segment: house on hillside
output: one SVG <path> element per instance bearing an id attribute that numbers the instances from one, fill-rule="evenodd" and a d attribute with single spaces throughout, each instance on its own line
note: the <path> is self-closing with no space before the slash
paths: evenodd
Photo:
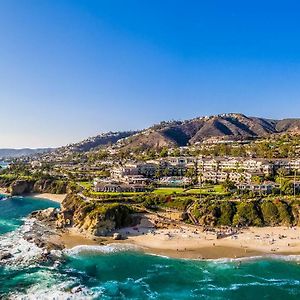
<path id="1" fill-rule="evenodd" d="M 241 184 L 237 185 L 238 190 L 245 191 L 251 191 L 255 193 L 259 193 L 268 194 L 272 193 L 274 190 L 279 188 L 279 185 L 273 182 L 264 182 L 266 183 L 258 184 Z"/>

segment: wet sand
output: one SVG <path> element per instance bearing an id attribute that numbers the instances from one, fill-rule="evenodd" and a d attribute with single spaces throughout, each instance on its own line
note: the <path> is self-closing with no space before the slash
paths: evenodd
<path id="1" fill-rule="evenodd" d="M 66 248 L 70 248 L 80 245 L 100 245 L 112 243 L 121 243 L 132 244 L 139 247 L 144 252 L 159 255 L 179 258 L 200 259 L 237 258 L 269 255 L 295 255 L 300 254 L 300 228 L 274 227 L 252 227 L 241 230 L 237 233 L 217 240 L 216 232 L 204 232 L 202 227 L 198 227 L 186 225 L 180 225 L 170 228 L 162 228 L 158 229 L 154 227 L 153 220 L 148 217 L 143 219 L 140 225 L 132 227 L 124 228 L 118 231 L 123 236 L 122 240 L 115 240 L 111 237 L 97 238 L 88 235 L 75 229 L 65 231 L 61 237 L 61 242 Z"/>

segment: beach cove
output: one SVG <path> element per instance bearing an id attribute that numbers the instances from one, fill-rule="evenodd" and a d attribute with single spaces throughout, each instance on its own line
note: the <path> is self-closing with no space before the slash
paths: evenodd
<path id="1" fill-rule="evenodd" d="M 30 232 L 32 224 L 30 220 L 24 219 L 24 213 L 18 215 L 17 207 L 29 213 L 34 210 L 50 207 L 58 207 L 59 203 L 39 198 L 23 197 L 14 197 L 7 200 L 0 200 L 2 207 L 0 214 L 0 220 L 7 219 L 7 212 L 4 218 L 4 204 L 9 207 L 14 207 L 14 214 L 10 220 L 11 225 L 10 230 L 0 236 L 1 247 L 9 249 L 15 258 L 11 258 L 13 263 L 0 265 L 0 274 L 4 283 L 0 289 L 0 296 L 5 299 L 65 299 L 113 299 L 124 296 L 128 299 L 188 299 L 192 298 L 221 299 L 238 299 L 243 295 L 247 294 L 250 299 L 259 292 L 262 297 L 266 296 L 278 299 L 283 296 L 287 299 L 297 299 L 300 295 L 299 285 L 300 269 L 297 256 L 256 257 L 261 253 L 248 251 L 248 258 L 198 259 L 187 259 L 196 257 L 190 253 L 206 255 L 216 249 L 216 253 L 210 256 L 221 257 L 220 249 L 225 257 L 231 257 L 235 255 L 232 249 L 228 249 L 218 244 L 207 249 L 201 244 L 194 244 L 197 239 L 201 241 L 204 233 L 192 234 L 191 228 L 158 229 L 156 233 L 151 232 L 143 234 L 142 230 L 153 230 L 147 220 L 143 220 L 138 227 L 126 228 L 122 229 L 122 234 L 128 234 L 128 238 L 121 241 L 114 241 L 109 238 L 105 239 L 88 237 L 74 230 L 66 231 L 61 237 L 68 245 L 67 249 L 61 251 L 54 261 L 41 262 L 35 259 L 44 253 L 32 243 L 27 241 L 23 237 Z M 274 229 L 273 236 L 275 240 L 281 232 Z M 207 233 L 207 243 L 216 242 L 209 239 L 214 235 Z M 296 237 L 297 231 L 290 229 L 293 234 L 290 238 Z M 176 257 L 176 252 L 185 259 L 169 258 Z M 250 233 L 239 233 L 240 238 L 244 234 L 254 234 L 250 228 Z M 183 240 L 187 249 L 182 248 Z M 179 251 L 172 249 L 179 246 Z M 286 236 L 290 232 L 286 228 Z M 244 256 L 237 253 L 238 258 Z M 260 232 L 262 237 L 266 232 Z M 69 241 L 65 240 L 68 235 Z"/>

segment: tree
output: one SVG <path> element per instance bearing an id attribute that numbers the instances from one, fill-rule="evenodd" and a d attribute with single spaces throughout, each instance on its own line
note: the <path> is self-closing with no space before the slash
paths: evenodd
<path id="1" fill-rule="evenodd" d="M 233 203 L 231 202 L 225 201 L 227 202 L 222 202 L 222 204 L 220 206 L 220 217 L 217 224 L 225 226 L 229 226 L 232 224 L 232 220 L 235 213 L 235 207 Z"/>
<path id="2" fill-rule="evenodd" d="M 156 172 L 155 170 L 155 177 L 156 179 L 160 179 L 162 176 L 162 172 L 160 168 L 157 168 Z"/>
<path id="3" fill-rule="evenodd" d="M 288 195 L 292 195 L 293 193 L 293 183 L 287 178 L 277 176 L 276 181 L 280 186 L 280 194 Z"/>
<path id="4" fill-rule="evenodd" d="M 276 204 L 278 211 L 280 221 L 281 225 L 286 226 L 290 226 L 292 223 L 291 213 L 290 213 L 288 205 L 284 202 L 280 201 L 279 200 Z"/>
<path id="5" fill-rule="evenodd" d="M 273 202 L 269 201 L 264 201 L 261 206 L 261 210 L 262 212 L 263 218 L 265 225 L 268 225 L 273 226 L 278 224 L 280 220 L 279 219 L 279 215 L 277 207 Z"/>
<path id="6" fill-rule="evenodd" d="M 235 184 L 231 181 L 227 179 L 224 183 L 223 181 L 222 187 L 224 188 L 225 192 L 230 192 L 234 190 L 235 188 L 236 190 L 236 188 Z"/>
<path id="7" fill-rule="evenodd" d="M 281 195 L 283 190 L 282 189 L 282 185 L 283 187 L 282 183 L 284 176 L 288 174 L 287 173 L 286 169 L 282 168 L 279 168 L 277 171 L 278 177 L 276 179 L 276 183 L 277 181 L 280 185 L 280 195 Z"/>
<path id="8" fill-rule="evenodd" d="M 257 207 L 254 202 L 240 202 L 237 207 L 237 211 L 233 219 L 233 225 L 244 226 L 261 226 L 263 222 L 262 221 L 259 215 Z"/>
<path id="9" fill-rule="evenodd" d="M 253 176 L 251 180 L 253 183 L 257 184 L 261 184 L 263 182 L 263 178 L 260 176 Z"/>
<path id="10" fill-rule="evenodd" d="M 189 178 L 190 178 L 192 182 L 195 182 L 196 178 L 196 169 L 194 168 L 190 168 L 186 171 L 185 176 Z"/>
<path id="11" fill-rule="evenodd" d="M 172 156 L 177 157 L 179 157 L 181 155 L 180 150 L 181 149 L 177 148 L 173 150 L 172 155 Z"/>
<path id="12" fill-rule="evenodd" d="M 163 148 L 160 153 L 159 156 L 162 157 L 167 157 L 168 155 L 168 148 L 167 147 L 163 147 Z"/>

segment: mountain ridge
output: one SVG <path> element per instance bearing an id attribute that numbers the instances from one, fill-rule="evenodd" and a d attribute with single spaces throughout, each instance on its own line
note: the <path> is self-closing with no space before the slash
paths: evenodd
<path id="1" fill-rule="evenodd" d="M 222 114 L 195 118 L 190 120 L 165 122 L 160 123 L 142 131 L 133 138 L 126 139 L 123 146 L 128 149 L 137 147 L 144 148 L 150 147 L 159 148 L 166 146 L 170 147 L 175 146 L 185 146 L 200 143 L 211 138 L 224 139 L 241 140 L 265 137 L 269 135 L 287 133 L 300 134 L 300 119 L 285 119 L 279 120 L 254 117 L 249 117 L 243 114 L 237 113 Z"/>
<path id="2" fill-rule="evenodd" d="M 133 131 L 120 131 L 103 133 L 86 139 L 80 142 L 61 147 L 55 149 L 55 153 L 72 152 L 85 152 L 97 150 L 103 147 L 112 146 L 126 150 L 134 149 L 138 148 L 142 150 L 151 148 L 158 149 L 165 147 L 174 147 L 192 145 L 206 141 L 210 139 L 231 140 L 243 140 L 267 137 L 274 134 L 281 134 L 285 133 L 296 134 L 300 134 L 300 118 L 288 118 L 279 120 L 247 116 L 240 113 L 225 113 L 216 115 L 197 117 L 192 119 L 181 121 L 163 121 L 159 124 L 155 124 L 145 129 Z"/>

